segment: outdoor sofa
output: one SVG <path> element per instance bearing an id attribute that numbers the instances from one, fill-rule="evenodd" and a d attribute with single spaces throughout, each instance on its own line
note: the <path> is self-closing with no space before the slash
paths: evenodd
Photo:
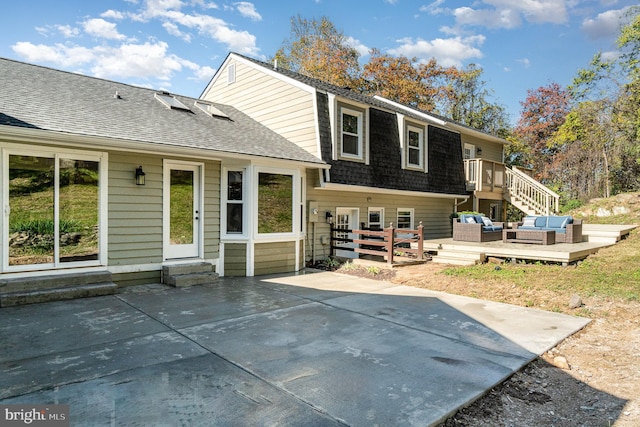
<path id="1" fill-rule="evenodd" d="M 578 219 L 574 219 L 570 216 L 526 216 L 521 223 L 514 224 L 514 228 L 529 230 L 550 230 L 555 231 L 555 243 L 577 243 L 582 242 L 582 220 Z"/>
<path id="2" fill-rule="evenodd" d="M 462 214 L 457 218 L 453 218 L 453 240 L 459 241 L 478 242 L 496 241 L 502 239 L 503 222 L 493 222 L 488 218 L 484 216 L 476 214 Z"/>

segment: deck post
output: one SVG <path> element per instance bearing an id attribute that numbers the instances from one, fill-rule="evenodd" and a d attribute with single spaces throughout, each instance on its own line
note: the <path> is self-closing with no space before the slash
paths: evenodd
<path id="1" fill-rule="evenodd" d="M 385 229 L 386 233 L 386 237 L 385 235 L 387 245 L 386 246 L 386 251 L 388 255 L 387 258 L 387 262 L 389 266 L 393 265 L 394 247 L 394 242 L 395 234 L 393 224 L 391 222 L 389 228 Z"/>
<path id="2" fill-rule="evenodd" d="M 419 222 L 418 231 L 418 244 L 417 242 L 418 248 L 417 259 L 419 260 L 423 260 L 424 258 L 424 251 L 423 249 L 424 245 L 424 241 L 423 228 L 422 221 Z"/>

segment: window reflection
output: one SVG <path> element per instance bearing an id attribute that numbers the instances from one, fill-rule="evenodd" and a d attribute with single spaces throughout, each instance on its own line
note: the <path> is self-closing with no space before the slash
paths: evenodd
<path id="1" fill-rule="evenodd" d="M 289 175 L 266 173 L 259 173 L 258 186 L 258 233 L 282 233 L 293 232 L 293 176 Z"/>

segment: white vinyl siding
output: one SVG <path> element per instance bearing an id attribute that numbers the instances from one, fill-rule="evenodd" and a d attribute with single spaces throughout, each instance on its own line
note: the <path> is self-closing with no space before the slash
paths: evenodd
<path id="1" fill-rule="evenodd" d="M 315 94 L 290 84 L 241 62 L 233 62 L 236 69 L 236 84 L 227 84 L 226 78 L 219 78 L 205 95 L 205 100 L 231 105 L 319 158 L 316 127 L 316 118 L 314 112 L 314 98 Z"/>

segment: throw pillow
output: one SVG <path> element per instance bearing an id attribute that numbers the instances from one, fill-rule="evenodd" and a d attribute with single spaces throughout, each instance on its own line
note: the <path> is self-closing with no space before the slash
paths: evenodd
<path id="1" fill-rule="evenodd" d="M 535 227 L 535 222 L 536 218 L 534 217 L 525 217 L 523 223 L 522 227 Z"/>
<path id="2" fill-rule="evenodd" d="M 469 223 L 476 223 L 475 219 L 471 216 L 469 216 L 465 218 L 466 222 Z"/>
<path id="3" fill-rule="evenodd" d="M 493 224 L 491 220 L 487 217 L 482 217 L 483 222 L 485 226 L 493 226 Z"/>

